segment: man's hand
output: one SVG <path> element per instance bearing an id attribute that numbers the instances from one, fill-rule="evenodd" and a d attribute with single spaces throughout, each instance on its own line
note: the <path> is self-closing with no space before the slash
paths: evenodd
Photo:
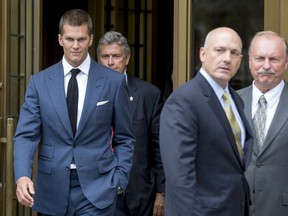
<path id="1" fill-rule="evenodd" d="M 35 193 L 34 188 L 34 184 L 30 178 L 25 176 L 24 177 L 20 177 L 17 181 L 16 195 L 19 202 L 23 205 L 28 207 L 32 207 L 34 205 L 34 201 L 33 196 Z"/>
<path id="2" fill-rule="evenodd" d="M 153 209 L 153 216 L 164 216 L 164 196 L 160 193 L 156 193 L 156 196 Z"/>

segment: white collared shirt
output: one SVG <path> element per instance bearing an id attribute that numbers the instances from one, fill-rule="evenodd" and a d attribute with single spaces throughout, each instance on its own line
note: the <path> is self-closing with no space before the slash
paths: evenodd
<path id="1" fill-rule="evenodd" d="M 77 79 L 79 94 L 78 101 L 78 105 L 77 124 L 77 129 L 81 117 L 84 103 L 85 95 L 87 87 L 88 76 L 90 67 L 91 59 L 90 55 L 88 54 L 84 62 L 79 66 L 76 68 L 78 68 L 82 71 L 77 75 L 76 79 Z M 65 96 L 67 96 L 67 93 L 68 83 L 70 79 L 71 75 L 70 70 L 74 68 L 69 64 L 63 56 L 62 61 L 62 63 L 64 71 L 64 80 Z"/>
<path id="2" fill-rule="evenodd" d="M 222 96 L 226 90 L 227 94 L 228 93 L 231 105 L 232 110 L 239 125 L 241 130 L 241 144 L 243 148 L 244 146 L 244 145 L 246 137 L 246 130 L 245 130 L 243 122 L 240 116 L 233 99 L 229 91 L 228 84 L 224 90 L 217 82 L 213 80 L 209 74 L 202 68 L 201 67 L 200 72 L 208 82 L 214 91 L 218 98 L 224 110 L 224 102 L 222 98 Z"/>
<path id="3" fill-rule="evenodd" d="M 284 81 L 282 80 L 278 85 L 264 94 L 265 98 L 267 102 L 266 116 L 265 133 L 264 131 L 266 137 L 269 128 L 273 119 L 275 113 L 280 100 L 280 97 L 284 87 Z M 253 80 L 252 89 L 252 119 L 258 107 L 258 101 L 259 99 L 263 94 L 255 85 Z"/>

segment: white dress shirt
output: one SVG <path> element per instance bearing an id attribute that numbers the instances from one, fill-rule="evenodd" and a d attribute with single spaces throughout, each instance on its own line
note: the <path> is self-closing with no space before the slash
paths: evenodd
<path id="1" fill-rule="evenodd" d="M 77 129 L 82 113 L 84 102 L 87 86 L 88 76 L 90 67 L 91 59 L 90 55 L 88 54 L 84 62 L 79 66 L 77 68 L 81 70 L 81 71 L 76 77 L 78 85 L 79 94 L 78 101 L 77 124 Z M 70 81 L 71 74 L 70 70 L 74 68 L 66 61 L 65 56 L 64 58 L 63 56 L 62 61 L 64 72 L 64 80 L 65 96 L 67 96 L 67 91 L 68 85 L 69 79 Z"/>
<path id="2" fill-rule="evenodd" d="M 284 81 L 282 80 L 278 85 L 264 94 L 265 98 L 267 102 L 266 117 L 265 131 L 264 132 L 266 138 L 267 133 L 272 121 L 278 105 L 280 98 L 282 92 L 284 87 Z M 259 99 L 263 94 L 255 85 L 253 81 L 252 90 L 252 119 L 258 107 L 258 103 Z"/>

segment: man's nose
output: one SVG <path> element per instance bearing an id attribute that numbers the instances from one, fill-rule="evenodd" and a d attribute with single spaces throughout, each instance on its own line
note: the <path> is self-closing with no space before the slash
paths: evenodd
<path id="1" fill-rule="evenodd" d="M 231 52 L 230 51 L 226 51 L 224 54 L 224 61 L 226 62 L 230 62 L 231 60 Z"/>
<path id="2" fill-rule="evenodd" d="M 73 48 L 78 48 L 79 47 L 79 43 L 76 39 L 75 41 L 74 39 Z"/>
<path id="3" fill-rule="evenodd" d="M 109 56 L 108 61 L 108 65 L 114 65 L 114 60 L 113 56 Z"/>
<path id="4" fill-rule="evenodd" d="M 263 67 L 265 70 L 269 70 L 271 67 L 269 59 L 268 58 L 264 60 Z"/>

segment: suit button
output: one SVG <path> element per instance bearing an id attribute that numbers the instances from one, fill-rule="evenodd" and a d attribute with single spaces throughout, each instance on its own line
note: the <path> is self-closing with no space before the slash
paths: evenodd
<path id="1" fill-rule="evenodd" d="M 117 193 L 118 195 L 122 195 L 123 193 L 123 191 L 121 187 L 118 187 L 117 189 Z"/>
<path id="2" fill-rule="evenodd" d="M 262 166 L 261 162 L 256 162 L 256 167 L 258 168 L 262 167 Z"/>
<path id="3" fill-rule="evenodd" d="M 245 201 L 241 202 L 241 206 L 244 207 L 245 207 L 245 202 L 243 202 Z"/>
<path id="4" fill-rule="evenodd" d="M 66 166 L 65 165 L 65 170 L 68 171 L 70 170 L 70 167 Z"/>

